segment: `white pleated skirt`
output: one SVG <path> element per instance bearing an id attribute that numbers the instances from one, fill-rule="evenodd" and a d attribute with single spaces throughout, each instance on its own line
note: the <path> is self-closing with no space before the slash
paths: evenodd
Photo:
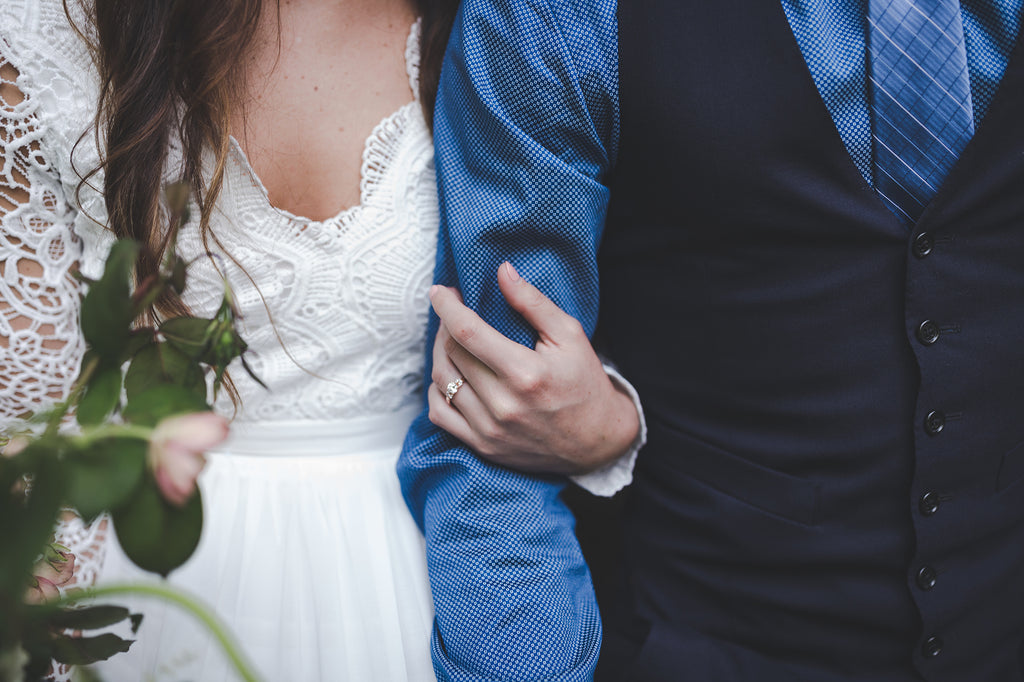
<path id="1" fill-rule="evenodd" d="M 204 505 L 204 525 L 199 547 L 187 563 L 171 574 L 168 581 L 200 598 L 224 620 L 265 682 L 431 682 L 435 679 L 428 650 L 433 614 L 426 569 L 423 538 L 405 506 L 395 474 L 395 464 L 405 432 L 415 413 L 405 413 L 326 423 L 286 422 L 235 425 L 226 447 L 210 456 L 200 481 Z M 185 612 L 154 599 L 128 600 L 110 598 L 110 603 L 125 603 L 145 615 L 132 650 L 95 667 L 106 682 L 169 681 L 218 682 L 238 679 L 208 632 Z M 160 578 L 133 567 L 113 539 L 99 582 Z"/>

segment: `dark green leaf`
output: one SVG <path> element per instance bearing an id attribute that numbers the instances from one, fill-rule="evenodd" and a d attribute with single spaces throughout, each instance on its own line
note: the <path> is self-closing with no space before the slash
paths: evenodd
<path id="1" fill-rule="evenodd" d="M 125 376 L 125 386 L 127 398 L 130 403 L 138 395 L 155 387 L 177 385 L 205 398 L 206 394 L 206 386 L 204 374 L 199 365 L 186 354 L 168 343 L 153 343 L 139 351 L 133 359 Z"/>
<path id="2" fill-rule="evenodd" d="M 129 558 L 142 569 L 158 573 L 164 576 L 185 562 L 193 552 L 199 541 L 203 518 L 201 497 L 198 492 L 181 508 L 175 507 L 162 498 L 154 482 L 147 477 L 147 482 L 139 488 L 130 502 L 113 513 L 114 525 L 121 546 Z"/>
<path id="3" fill-rule="evenodd" d="M 154 332 L 152 328 L 146 327 L 133 330 L 128 339 L 121 359 L 122 363 L 127 362 L 146 346 L 154 342 Z"/>
<path id="4" fill-rule="evenodd" d="M 0 553 L 0 590 L 14 589 L 21 593 L 28 581 L 34 561 L 50 537 L 57 516 L 65 497 L 68 472 L 59 460 L 55 451 L 63 441 L 48 439 L 49 445 L 38 442 L 31 444 L 19 454 L 15 463 L 7 463 L 2 469 L 0 496 L 0 518 L 2 522 L 3 549 Z M 32 474 L 31 494 L 26 497 L 22 492 L 12 493 L 11 486 L 18 481 L 25 470 Z"/>
<path id="5" fill-rule="evenodd" d="M 266 390 L 269 390 L 268 386 L 265 384 L 249 365 L 244 354 L 243 353 L 240 357 L 241 364 L 248 375 L 259 385 Z"/>
<path id="6" fill-rule="evenodd" d="M 96 441 L 84 450 L 73 453 L 65 461 L 70 477 L 67 503 L 78 511 L 83 518 L 92 519 L 102 512 L 116 508 L 130 498 L 142 475 L 145 465 L 148 442 L 137 438 L 115 437 Z"/>
<path id="7" fill-rule="evenodd" d="M 131 423 L 155 427 L 158 421 L 166 417 L 194 412 L 208 411 L 210 407 L 206 401 L 204 384 L 202 391 L 165 383 L 146 390 L 129 399 L 122 413 L 123 417 Z"/>
<path id="8" fill-rule="evenodd" d="M 57 635 L 52 638 L 52 656 L 56 661 L 72 665 L 84 665 L 107 659 L 116 654 L 128 651 L 133 641 L 124 639 L 112 634 L 103 634 L 93 637 L 76 637 L 61 635 Z"/>
<path id="9" fill-rule="evenodd" d="M 183 222 L 187 222 L 189 218 L 185 214 L 188 210 L 188 205 L 192 190 L 190 185 L 184 181 L 171 182 L 164 186 L 164 198 L 171 215 L 177 217 Z"/>
<path id="10" fill-rule="evenodd" d="M 110 364 L 117 364 L 122 354 L 134 315 L 129 282 L 139 248 L 133 241 L 121 240 L 114 244 L 107 259 L 104 272 L 100 279 L 92 284 L 83 300 L 80 313 L 82 333 L 89 346 Z"/>
<path id="11" fill-rule="evenodd" d="M 193 359 L 202 357 L 210 344 L 213 321 L 208 319 L 184 317 L 178 317 L 167 320 L 160 325 L 160 331 L 171 345 Z"/>
<path id="12" fill-rule="evenodd" d="M 131 613 L 127 608 L 110 605 L 98 605 L 81 608 L 68 608 L 56 610 L 48 616 L 47 621 L 53 627 L 58 629 L 91 630 L 110 626 L 131 617 Z"/>
<path id="13" fill-rule="evenodd" d="M 50 656 L 45 654 L 34 654 L 30 652 L 30 662 L 23 668 L 26 681 L 44 680 L 46 674 L 50 668 L 52 663 Z"/>
<path id="14" fill-rule="evenodd" d="M 187 265 L 181 258 L 176 258 L 173 267 L 171 271 L 170 282 L 175 291 L 179 294 L 183 293 L 186 286 L 187 278 Z"/>
<path id="15" fill-rule="evenodd" d="M 121 367 L 111 366 L 98 371 L 89 383 L 79 403 L 76 414 L 77 421 L 84 426 L 91 426 L 100 424 L 117 406 L 121 397 L 122 379 Z"/>

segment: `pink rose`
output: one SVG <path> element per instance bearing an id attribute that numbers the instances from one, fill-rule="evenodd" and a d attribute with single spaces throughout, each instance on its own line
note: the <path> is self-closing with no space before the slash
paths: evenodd
<path id="1" fill-rule="evenodd" d="M 166 500 L 177 506 L 183 506 L 194 493 L 198 476 L 205 464 L 205 452 L 223 442 L 228 434 L 228 423 L 224 418 L 211 412 L 202 412 L 183 415 L 164 419 L 156 426 L 150 439 L 148 457 L 158 488 Z"/>
<path id="2" fill-rule="evenodd" d="M 58 588 L 53 582 L 45 578 L 33 576 L 33 584 L 26 592 L 24 598 L 25 603 L 30 604 L 40 604 L 58 599 L 60 596 Z"/>
<path id="3" fill-rule="evenodd" d="M 65 585 L 73 578 L 76 560 L 74 554 L 61 545 L 51 544 L 46 547 L 41 558 L 33 569 L 33 582 L 25 594 L 24 601 L 30 604 L 39 604 L 59 598 L 59 586 Z"/>

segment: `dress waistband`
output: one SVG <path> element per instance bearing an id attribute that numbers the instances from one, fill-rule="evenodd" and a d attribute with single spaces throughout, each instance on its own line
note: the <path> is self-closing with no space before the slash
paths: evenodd
<path id="1" fill-rule="evenodd" d="M 228 440 L 213 452 L 234 455 L 275 456 L 288 457 L 293 456 L 358 454 L 387 448 L 399 448 L 411 423 L 421 410 L 418 406 L 412 406 L 394 413 L 364 416 L 335 420 L 280 420 L 253 422 L 232 422 Z"/>

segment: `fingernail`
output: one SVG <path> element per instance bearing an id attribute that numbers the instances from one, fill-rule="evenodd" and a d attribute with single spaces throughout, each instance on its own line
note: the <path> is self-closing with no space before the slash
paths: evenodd
<path id="1" fill-rule="evenodd" d="M 428 297 L 432 300 L 436 293 L 440 288 L 440 286 L 436 284 L 435 284 L 430 287 L 428 294 Z"/>
<path id="2" fill-rule="evenodd" d="M 519 281 L 520 277 L 518 273 L 515 269 L 510 262 L 506 261 L 505 264 L 509 276 L 513 282 Z"/>

